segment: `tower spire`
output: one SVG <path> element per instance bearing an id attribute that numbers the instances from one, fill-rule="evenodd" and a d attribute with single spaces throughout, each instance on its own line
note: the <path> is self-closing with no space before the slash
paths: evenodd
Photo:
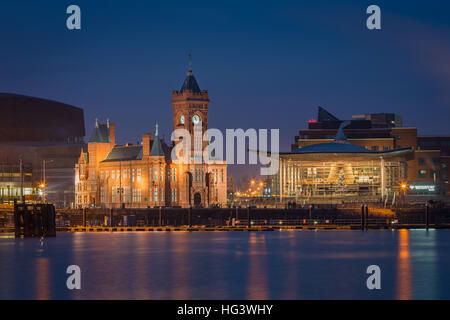
<path id="1" fill-rule="evenodd" d="M 192 71 L 192 56 L 190 52 L 188 55 L 188 71 L 180 92 L 182 92 L 185 90 L 190 90 L 194 93 L 201 93 L 201 91 L 196 80 Z"/>
<path id="2" fill-rule="evenodd" d="M 164 156 L 164 152 L 161 142 L 161 140 L 159 139 L 158 126 L 159 128 L 158 124 L 156 124 L 155 137 L 154 137 L 152 145 L 151 144 L 150 156 Z"/>
<path id="3" fill-rule="evenodd" d="M 192 72 L 192 56 L 190 52 L 189 51 L 188 58 L 188 72 Z"/>

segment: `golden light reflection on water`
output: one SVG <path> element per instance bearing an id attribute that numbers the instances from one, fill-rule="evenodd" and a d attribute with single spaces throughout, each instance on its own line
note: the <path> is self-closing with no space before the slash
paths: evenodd
<path id="1" fill-rule="evenodd" d="M 189 232 L 181 232 L 169 238 L 174 240 L 174 247 L 172 251 L 173 264 L 172 265 L 177 267 L 172 268 L 173 274 L 173 278 L 175 285 L 172 291 L 172 299 L 179 300 L 183 300 L 192 299 L 190 292 L 190 288 L 188 280 L 190 271 L 189 254 Z"/>
<path id="2" fill-rule="evenodd" d="M 268 284 L 267 252 L 265 235 L 261 233 L 249 233 L 248 257 L 249 261 L 247 275 L 248 273 L 248 282 L 246 286 L 247 290 L 247 299 L 254 300 L 260 300 L 269 299 L 268 292 L 269 291 Z"/>
<path id="3" fill-rule="evenodd" d="M 297 293 L 299 292 L 298 281 L 297 277 L 298 271 L 298 265 L 296 259 L 295 246 L 296 248 L 295 233 L 293 232 L 289 232 L 289 247 L 288 251 L 286 255 L 287 261 L 284 262 L 284 264 L 287 268 L 286 273 L 284 290 L 283 295 L 283 299 L 297 299 L 299 298 Z"/>
<path id="4" fill-rule="evenodd" d="M 145 284 L 151 281 L 152 276 L 150 267 L 151 261 L 148 254 L 137 254 L 133 256 L 137 259 L 136 260 L 135 266 L 143 266 L 135 269 L 135 273 L 131 280 L 134 282 L 133 287 L 137 289 L 134 293 L 134 298 L 138 299 L 142 299 L 151 300 L 151 290 L 149 290 Z M 147 248 L 148 244 L 148 237 L 143 233 L 135 233 L 134 236 L 135 243 L 132 245 L 136 248 L 141 248 L 139 249 Z"/>
<path id="5" fill-rule="evenodd" d="M 409 230 L 405 229 L 399 230 L 397 262 L 397 274 L 396 299 L 401 300 L 408 300 L 412 298 L 412 273 L 411 266 L 410 247 Z"/>
<path id="6" fill-rule="evenodd" d="M 36 259 L 36 286 L 35 284 L 36 292 L 36 300 L 47 300 L 51 298 L 50 295 L 50 263 L 49 258 L 40 257 Z"/>

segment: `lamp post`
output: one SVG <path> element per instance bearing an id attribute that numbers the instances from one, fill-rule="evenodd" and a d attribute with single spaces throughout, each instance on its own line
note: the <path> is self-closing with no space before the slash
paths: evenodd
<path id="1" fill-rule="evenodd" d="M 47 200 L 46 197 L 46 187 L 47 189 L 46 180 L 46 163 L 50 163 L 54 161 L 52 160 L 43 160 L 43 201 L 45 204 Z"/>
<path id="2" fill-rule="evenodd" d="M 406 195 L 407 185 L 406 183 L 402 183 L 401 186 L 402 191 L 403 195 L 403 207 L 406 207 Z"/>

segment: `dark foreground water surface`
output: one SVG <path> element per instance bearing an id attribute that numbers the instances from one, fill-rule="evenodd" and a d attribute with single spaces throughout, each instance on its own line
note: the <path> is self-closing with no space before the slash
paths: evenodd
<path id="1" fill-rule="evenodd" d="M 38 239 L 15 239 L 8 235 L 0 235 L 0 299 L 229 299 L 450 299 L 450 230 L 372 230 L 362 231 L 207 232 L 89 233 L 59 233 L 56 238 L 45 240 L 42 248 Z M 366 286 L 366 268 L 370 265 L 379 265 L 381 269 L 381 290 L 368 290 Z M 81 290 L 68 290 L 66 286 L 67 275 L 66 270 L 69 265 L 78 265 L 81 269 Z"/>

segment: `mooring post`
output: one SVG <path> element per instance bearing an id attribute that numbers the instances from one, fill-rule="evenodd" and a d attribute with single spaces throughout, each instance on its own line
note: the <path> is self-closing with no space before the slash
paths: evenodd
<path id="1" fill-rule="evenodd" d="M 366 229 L 368 229 L 369 221 L 369 208 L 368 204 L 366 204 L 365 209 L 365 221 Z"/>
<path id="2" fill-rule="evenodd" d="M 365 226 L 365 206 L 366 205 L 362 204 L 361 209 L 361 229 L 364 230 Z"/>
<path id="3" fill-rule="evenodd" d="M 237 213 L 239 213 L 239 209 L 237 205 L 236 207 L 236 212 L 235 221 L 239 220 L 238 219 L 239 214 Z"/>
<path id="4" fill-rule="evenodd" d="M 428 231 L 429 227 L 429 209 L 428 202 L 426 202 L 425 207 L 425 222 L 426 228 Z"/>
<path id="5" fill-rule="evenodd" d="M 83 226 L 86 227 L 87 225 L 87 215 L 86 208 L 84 208 L 82 209 L 83 221 Z"/>
<path id="6" fill-rule="evenodd" d="M 309 204 L 309 224 L 311 224 L 312 216 L 312 206 L 313 205 Z"/>
<path id="7" fill-rule="evenodd" d="M 109 226 L 112 227 L 114 226 L 113 219 L 113 208 L 110 208 L 109 216 L 109 220 L 110 220 Z"/>
<path id="8" fill-rule="evenodd" d="M 248 227 L 250 230 L 251 226 L 251 215 L 250 210 L 251 212 L 250 205 L 248 205 L 247 208 Z"/>
<path id="9" fill-rule="evenodd" d="M 191 216 L 192 214 L 191 209 L 192 211 L 192 207 L 193 206 L 189 205 L 188 210 L 188 223 L 189 227 L 192 227 L 192 218 Z"/>
<path id="10" fill-rule="evenodd" d="M 163 207 L 159 206 L 159 220 L 158 218 L 159 224 L 158 222 L 159 226 L 162 226 L 162 208 Z"/>

